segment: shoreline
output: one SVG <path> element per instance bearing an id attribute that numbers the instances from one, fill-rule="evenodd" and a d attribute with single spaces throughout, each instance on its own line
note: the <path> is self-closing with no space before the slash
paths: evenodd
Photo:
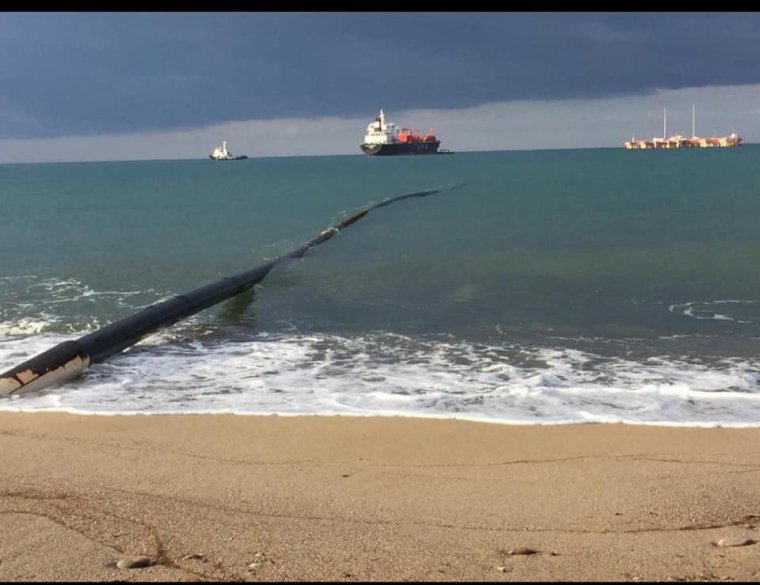
<path id="1" fill-rule="evenodd" d="M 0 580 L 118 580 L 122 581 L 181 580 L 453 581 L 577 580 L 760 580 L 760 428 L 669 426 L 616 423 L 526 425 L 412 417 L 372 416 L 184 414 L 102 415 L 32 412 L 0 412 L 0 464 L 5 476 L 0 497 Z M 118 569 L 116 561 L 143 555 L 149 567 Z"/>
<path id="2" fill-rule="evenodd" d="M 212 417 L 217 416 L 265 418 L 329 418 L 384 419 L 437 421 L 512 427 L 534 427 L 613 426 L 649 427 L 683 429 L 760 429 L 760 421 L 756 423 L 696 422 L 630 421 L 621 420 L 571 421 L 552 421 L 530 422 L 515 420 L 492 419 L 462 416 L 451 416 L 415 413 L 414 414 L 370 412 L 319 413 L 286 413 L 258 412 L 184 411 L 154 412 L 134 411 L 130 412 L 110 411 L 81 411 L 74 409 L 60 409 L 0 410 L 0 415 L 54 415 L 92 417 Z"/>

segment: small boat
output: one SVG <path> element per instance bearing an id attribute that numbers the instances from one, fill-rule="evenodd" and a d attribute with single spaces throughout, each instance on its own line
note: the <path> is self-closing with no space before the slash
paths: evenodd
<path id="1" fill-rule="evenodd" d="M 209 158 L 213 160 L 242 160 L 249 158 L 245 155 L 233 155 L 227 148 L 227 144 L 225 140 L 220 147 L 215 148 L 213 152 L 209 154 Z"/>

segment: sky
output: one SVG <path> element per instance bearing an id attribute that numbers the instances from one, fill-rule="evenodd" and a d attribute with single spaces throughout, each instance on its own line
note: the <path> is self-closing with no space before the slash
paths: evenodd
<path id="1" fill-rule="evenodd" d="M 333 12 L 0 12 L 0 163 L 203 158 L 225 139 L 231 152 L 250 156 L 357 155 L 368 123 L 383 109 L 389 122 L 423 130 L 433 129 L 445 147 L 455 151 L 619 147 L 628 139 L 663 136 L 665 110 L 668 134 L 692 135 L 693 117 L 696 135 L 724 135 L 736 130 L 747 142 L 760 142 L 760 12 Z"/>

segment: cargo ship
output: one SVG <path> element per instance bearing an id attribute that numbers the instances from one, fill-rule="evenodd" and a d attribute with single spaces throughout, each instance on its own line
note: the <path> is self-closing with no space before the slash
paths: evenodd
<path id="1" fill-rule="evenodd" d="M 684 148 L 728 148 L 737 147 L 742 144 L 743 138 L 733 131 L 730 135 L 724 136 L 702 137 L 696 136 L 695 129 L 695 110 L 692 106 L 692 133 L 691 137 L 685 137 L 678 133 L 667 138 L 667 113 L 664 109 L 663 116 L 663 137 L 655 137 L 651 139 L 637 139 L 633 138 L 629 141 L 625 141 L 625 148 L 630 150 L 633 149 L 661 149 Z"/>
<path id="2" fill-rule="evenodd" d="M 422 135 L 419 130 L 400 127 L 393 123 L 386 123 L 384 112 L 381 108 L 379 115 L 368 125 L 366 134 L 360 148 L 365 154 L 383 156 L 437 154 L 452 154 L 448 149 L 439 149 L 440 143 L 433 130 L 429 130 L 426 134 Z"/>

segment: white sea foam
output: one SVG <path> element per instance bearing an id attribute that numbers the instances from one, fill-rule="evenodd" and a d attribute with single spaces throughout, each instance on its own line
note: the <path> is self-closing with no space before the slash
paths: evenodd
<path id="1" fill-rule="evenodd" d="M 742 324 L 751 324 L 760 320 L 760 315 L 754 315 L 750 318 L 742 318 L 734 314 L 730 314 L 723 312 L 718 312 L 716 306 L 725 305 L 735 305 L 739 310 L 749 308 L 756 309 L 757 302 L 753 300 L 727 299 L 718 300 L 704 301 L 693 301 L 670 305 L 668 310 L 672 313 L 679 313 L 691 318 L 699 320 L 718 320 L 733 321 Z M 723 309 L 730 309 L 730 307 L 723 307 Z"/>
<path id="2" fill-rule="evenodd" d="M 52 315 L 42 312 L 35 318 L 27 317 L 23 317 L 15 321 L 10 321 L 0 322 L 0 335 L 28 335 L 42 332 L 52 324 L 59 320 Z"/>
<path id="3" fill-rule="evenodd" d="M 0 411 L 63 411 L 93 413 L 148 413 L 327 414 L 420 416 L 529 424 L 567 424 L 593 421 L 702 426 L 760 426 L 760 362 L 726 358 L 709 365 L 662 357 L 643 361 L 603 357 L 576 350 L 537 347 L 491 346 L 414 339 L 393 335 L 375 335 L 358 338 L 312 335 L 281 337 L 263 335 L 246 341 L 219 343 L 183 341 L 169 331 L 154 335 L 126 352 L 92 368 L 84 376 L 61 387 L 28 394 L 23 392 L 0 401 Z M 0 336 L 0 372 L 71 337 L 32 334 L 26 337 Z"/>

